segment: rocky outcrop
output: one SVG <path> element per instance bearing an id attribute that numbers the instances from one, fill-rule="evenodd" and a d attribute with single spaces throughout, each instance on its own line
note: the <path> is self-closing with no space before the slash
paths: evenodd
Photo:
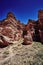
<path id="1" fill-rule="evenodd" d="M 29 31 L 28 30 L 26 35 L 24 35 L 24 40 L 23 44 L 26 45 L 32 44 L 32 37 Z"/>
<path id="2" fill-rule="evenodd" d="M 31 32 L 28 25 L 25 25 L 25 29 L 23 31 L 23 36 L 24 40 L 23 44 L 26 45 L 32 44 L 32 40 L 33 42 Z"/>
<path id="3" fill-rule="evenodd" d="M 39 10 L 38 13 L 38 20 L 36 21 L 30 19 L 29 21 L 28 19 L 28 24 L 26 25 L 28 25 L 32 35 L 33 40 L 35 41 L 42 42 L 43 43 L 42 39 L 43 41 L 43 10 Z"/>
<path id="4" fill-rule="evenodd" d="M 18 30 L 18 26 L 17 21 L 13 15 L 12 13 L 8 13 L 7 17 L 4 21 L 0 22 L 0 45 L 1 47 L 6 46 L 14 42 L 14 41 L 18 41 L 21 37 L 22 39 L 22 30 Z"/>
<path id="5" fill-rule="evenodd" d="M 25 26 L 23 23 L 20 23 L 20 21 L 19 20 L 16 20 L 15 16 L 11 12 L 10 13 L 8 13 L 7 18 L 3 20 L 2 22 L 0 22 L 0 45 L 2 48 L 3 46 L 8 46 L 10 44 L 14 43 L 15 41 L 19 41 L 20 40 L 20 38 L 24 38 L 24 42 L 27 44 L 30 44 L 30 41 L 32 43 L 31 38 L 32 38 L 31 34 L 28 31 L 30 31 L 28 30 L 27 32 L 30 34 L 27 34 L 26 36 L 24 35 L 24 37 L 23 37 L 23 30 L 24 30 Z M 25 42 L 25 36 L 28 39 L 28 41 L 26 40 L 26 42 Z M 31 37 L 30 36 L 31 36 Z M 30 38 L 30 39 L 29 39 Z M 28 43 L 27 43 L 28 42 Z"/>
<path id="6" fill-rule="evenodd" d="M 0 23 L 0 46 L 4 47 L 2 46 L 8 46 L 10 44 L 16 42 L 14 41 L 19 41 L 20 38 L 23 38 L 24 40 L 22 44 L 27 45 L 32 44 L 33 40 L 34 41 L 42 42 L 43 44 L 43 17 L 42 13 L 43 15 L 43 10 L 39 10 L 38 16 L 38 20 L 36 21 L 32 20 L 28 20 L 28 23 L 26 25 L 22 23 L 21 24 L 19 19 L 18 21 L 15 16 L 14 17 L 13 13 L 9 12 L 6 19 L 2 20 Z"/>

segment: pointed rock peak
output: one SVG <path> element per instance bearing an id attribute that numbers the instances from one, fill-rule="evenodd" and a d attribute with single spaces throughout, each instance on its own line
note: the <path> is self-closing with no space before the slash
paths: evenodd
<path id="1" fill-rule="evenodd" d="M 37 12 L 42 13 L 43 13 L 43 10 L 40 10 Z"/>
<path id="2" fill-rule="evenodd" d="M 18 20 L 17 21 L 20 25 L 20 20 Z"/>
<path id="3" fill-rule="evenodd" d="M 7 15 L 7 18 L 11 17 L 15 18 L 14 14 L 11 12 L 10 11 Z"/>

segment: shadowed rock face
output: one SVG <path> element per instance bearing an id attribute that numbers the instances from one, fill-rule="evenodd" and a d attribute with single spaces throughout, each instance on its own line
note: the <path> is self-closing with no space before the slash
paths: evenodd
<path id="1" fill-rule="evenodd" d="M 29 24 L 31 29 L 30 30 L 33 28 L 34 34 L 32 35 L 33 39 L 34 40 L 40 42 L 42 42 L 43 44 L 43 10 L 39 10 L 38 15 L 38 21 L 29 20 L 29 23 L 27 24 Z M 32 25 L 30 25 L 31 22 Z"/>
<path id="2" fill-rule="evenodd" d="M 36 21 L 32 20 L 28 20 L 28 22 L 26 26 L 26 29 L 24 29 L 28 31 L 29 30 L 32 37 L 33 41 L 42 42 L 43 44 L 43 10 L 39 10 L 38 15 L 38 20 Z"/>
<path id="3" fill-rule="evenodd" d="M 23 36 L 24 40 L 23 44 L 26 45 L 32 44 L 32 40 L 33 42 L 31 32 L 28 25 L 25 25 L 25 28 L 23 32 Z"/>
<path id="4" fill-rule="evenodd" d="M 43 31 L 39 30 L 40 39 L 43 44 Z"/>

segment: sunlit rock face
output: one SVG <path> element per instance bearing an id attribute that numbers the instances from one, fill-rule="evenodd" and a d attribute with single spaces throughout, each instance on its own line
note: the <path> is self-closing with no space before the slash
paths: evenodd
<path id="1" fill-rule="evenodd" d="M 43 10 L 39 10 L 38 15 L 38 21 L 40 30 L 43 30 Z"/>
<path id="2" fill-rule="evenodd" d="M 24 36 L 24 40 L 23 44 L 25 45 L 29 45 L 32 44 L 32 40 L 33 42 L 32 37 L 28 29 L 26 36 L 25 34 Z"/>
<path id="3" fill-rule="evenodd" d="M 30 44 L 30 41 L 32 44 L 32 38 L 31 34 L 27 28 L 27 34 L 25 34 L 27 35 L 23 34 L 26 27 L 25 28 L 25 24 L 21 23 L 20 22 L 20 21 L 16 19 L 16 17 L 12 14 L 14 13 L 9 12 L 6 19 L 1 22 L 0 25 L 0 42 L 2 46 L 6 46 L 10 44 L 16 42 L 14 41 L 19 41 L 20 38 L 24 38 L 24 42 L 26 42 L 23 44 Z M 25 33 L 26 33 L 26 32 L 25 31 Z"/>
<path id="4" fill-rule="evenodd" d="M 0 46 L 8 46 L 10 44 L 14 43 L 15 41 L 19 41 L 22 37 L 24 40 L 22 44 L 27 45 L 32 44 L 33 41 L 42 42 L 43 44 L 43 17 L 42 13 L 43 15 L 43 10 L 40 10 L 38 13 L 38 20 L 36 21 L 30 19 L 30 21 L 29 19 L 27 24 L 20 23 L 20 20 L 17 20 L 15 16 L 14 17 L 13 13 L 9 12 L 7 15 L 7 18 L 1 21 L 0 22 Z"/>
<path id="5" fill-rule="evenodd" d="M 18 22 L 15 17 L 14 17 L 12 13 L 8 13 L 7 18 L 0 23 L 0 46 L 6 46 L 12 43 L 14 43 L 14 41 L 18 41 L 21 37 L 22 39 L 22 33 L 23 33 L 22 29 L 19 28 L 18 30 L 18 25 L 20 27 Z"/>
<path id="6" fill-rule="evenodd" d="M 43 19 L 43 10 L 39 10 L 38 13 L 38 19 Z"/>

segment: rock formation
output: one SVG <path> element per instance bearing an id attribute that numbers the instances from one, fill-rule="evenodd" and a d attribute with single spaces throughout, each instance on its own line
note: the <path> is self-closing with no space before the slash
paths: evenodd
<path id="1" fill-rule="evenodd" d="M 8 13 L 7 17 L 4 21 L 0 22 L 0 42 L 1 46 L 5 46 L 10 45 L 8 44 L 15 42 L 13 41 L 18 41 L 21 37 L 22 39 L 22 30 L 19 29 L 18 31 L 18 26 L 20 25 L 17 24 L 18 22 L 15 17 L 14 17 L 12 13 Z"/>
<path id="2" fill-rule="evenodd" d="M 14 43 L 14 42 L 19 40 L 21 38 L 25 39 L 24 40 L 22 44 L 27 45 L 32 44 L 32 41 L 38 41 L 43 43 L 43 10 L 39 10 L 38 15 L 38 20 L 36 21 L 32 20 L 28 20 L 28 23 L 26 25 L 22 23 L 21 24 L 19 19 L 18 21 L 15 16 L 14 17 L 13 13 L 9 12 L 6 19 L 2 20 L 0 23 L 0 45 L 1 47 L 6 46 L 8 46 L 10 44 Z"/>
<path id="3" fill-rule="evenodd" d="M 32 29 L 32 36 L 34 41 L 42 42 L 43 44 L 43 10 L 39 10 L 38 13 L 38 20 L 37 21 L 31 20 L 30 19 L 28 23 L 30 26 L 29 27 L 31 31 Z"/>
<path id="4" fill-rule="evenodd" d="M 43 43 L 43 10 L 39 10 L 38 18 L 38 22 L 39 32 L 41 42 Z"/>
<path id="5" fill-rule="evenodd" d="M 23 37 L 23 31 L 25 27 L 25 26 L 22 22 L 21 24 L 19 20 L 16 20 L 16 17 L 10 12 L 9 12 L 6 19 L 5 19 L 1 22 L 0 23 L 0 46 L 3 47 L 15 42 L 16 41 L 17 41 L 21 38 L 24 38 L 24 41 L 25 43 L 25 38 L 24 37 L 26 36 Z M 26 45 L 27 43 L 30 44 L 30 41 L 32 44 L 31 38 L 33 38 L 28 36 L 31 36 L 30 31 L 29 33 L 28 31 L 29 35 L 27 33 L 27 36 L 31 39 L 29 39 L 26 37 L 28 39 L 28 43 L 26 39 Z"/>

